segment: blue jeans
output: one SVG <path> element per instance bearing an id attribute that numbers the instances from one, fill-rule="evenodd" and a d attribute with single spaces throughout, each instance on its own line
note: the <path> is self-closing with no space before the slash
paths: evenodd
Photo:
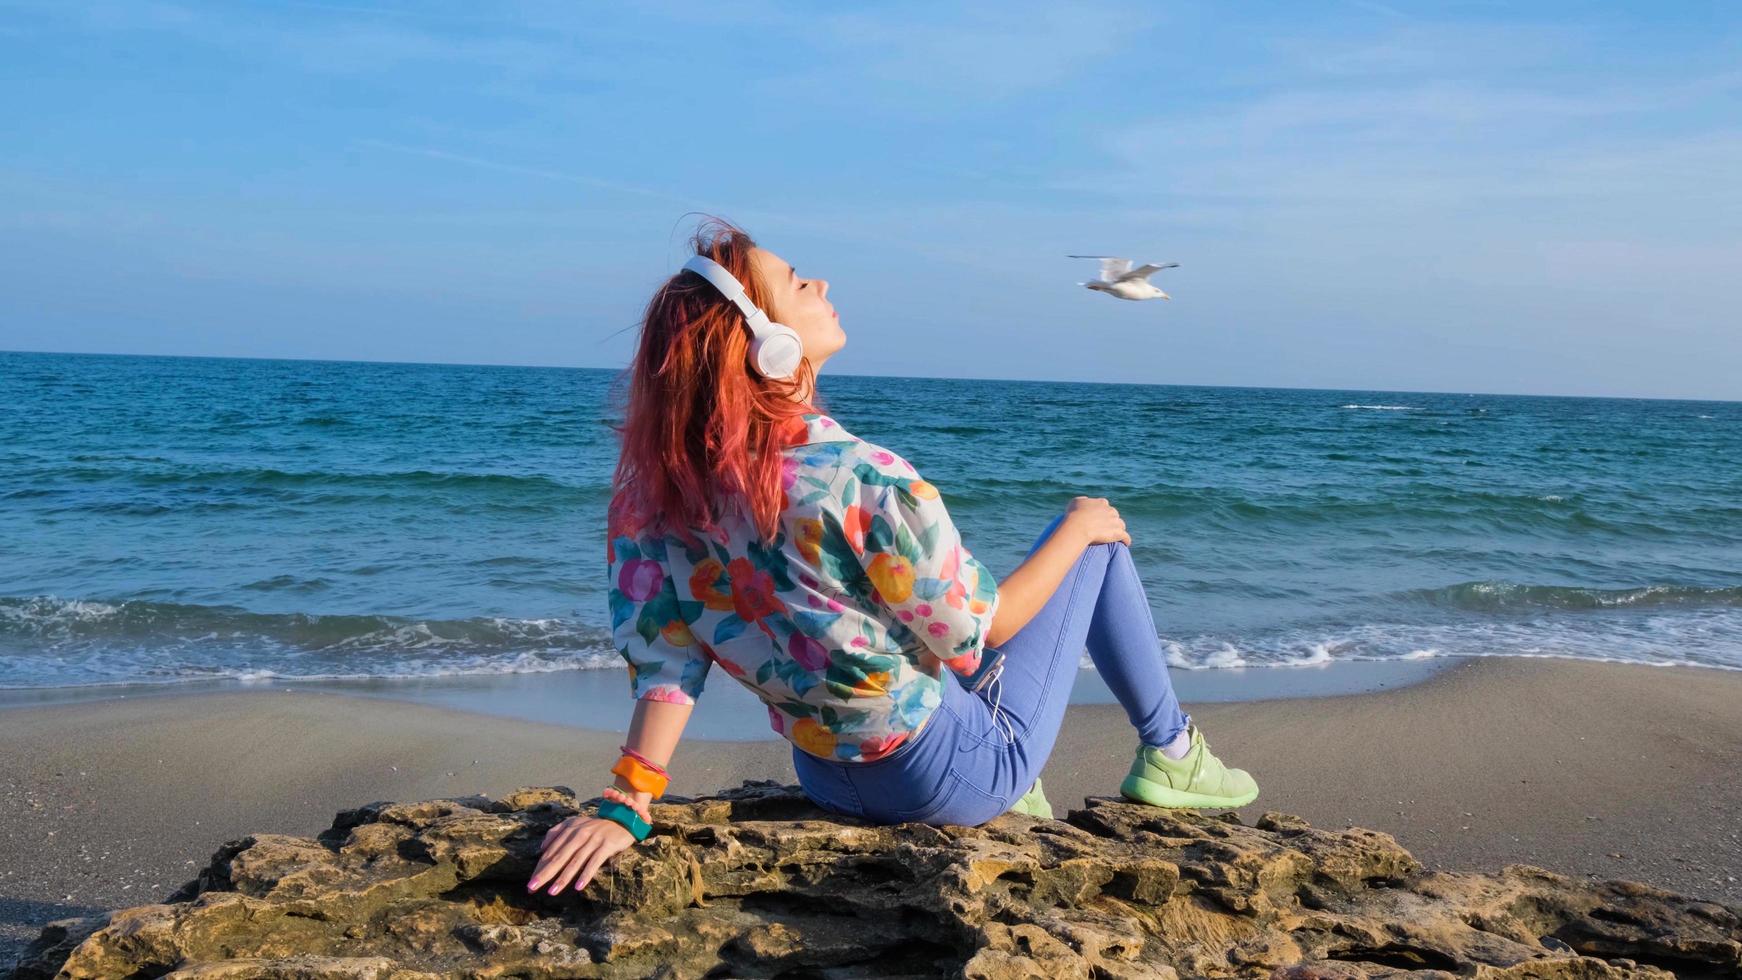
<path id="1" fill-rule="evenodd" d="M 1036 616 L 1000 647 L 1006 661 L 1002 676 L 980 692 L 970 692 L 951 676 L 943 678 L 941 702 L 920 732 L 889 755 L 866 764 L 825 760 L 793 747 L 793 764 L 806 795 L 825 810 L 878 823 L 914 822 L 976 826 L 1006 812 L 1036 781 L 1055 745 L 1083 649 L 1124 709 L 1143 743 L 1158 746 L 1170 741 L 1190 723 L 1174 692 L 1149 605 L 1127 546 L 1116 542 L 1089 546 Z M 1046 527 L 1031 550 L 1037 549 L 1062 522 L 1062 515 Z M 1109 792 L 1124 773 L 1109 773 Z"/>

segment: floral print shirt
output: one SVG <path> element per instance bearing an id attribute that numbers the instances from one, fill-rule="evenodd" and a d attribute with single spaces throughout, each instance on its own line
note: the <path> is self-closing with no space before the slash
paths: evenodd
<path id="1" fill-rule="evenodd" d="M 606 533 L 610 612 L 615 646 L 627 663 L 633 698 L 694 704 L 714 663 L 764 702 L 772 728 L 806 752 L 830 760 L 864 763 L 889 754 L 913 734 L 941 701 L 942 666 L 964 676 L 976 671 L 999 599 L 995 579 L 963 544 L 937 490 L 897 454 L 857 438 L 826 414 L 805 413 L 805 441 L 786 447 L 780 531 L 770 547 L 761 546 L 754 524 L 742 510 L 722 518 L 719 532 L 689 547 L 679 537 Z"/>

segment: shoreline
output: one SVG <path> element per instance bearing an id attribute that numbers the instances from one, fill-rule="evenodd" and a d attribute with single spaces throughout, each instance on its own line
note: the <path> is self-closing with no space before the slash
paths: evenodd
<path id="1" fill-rule="evenodd" d="M 0 714 L 14 708 L 218 695 L 302 692 L 414 703 L 526 721 L 564 725 L 589 731 L 625 732 L 633 709 L 622 667 L 424 678 L 208 680 L 145 684 L 112 684 L 71 687 L 0 689 Z M 1170 671 L 1177 691 L 1183 702 L 1216 703 L 1341 696 L 1397 689 L 1426 681 L 1470 658 L 1445 657 L 1404 661 L 1333 661 L 1317 664 Z M 768 727 L 765 710 L 750 691 L 721 671 L 713 671 L 693 712 L 684 737 L 723 741 L 784 741 Z M 1070 699 L 1072 705 L 1111 705 L 1117 702 L 1096 671 L 1079 668 Z"/>
<path id="2" fill-rule="evenodd" d="M 1366 693 L 1256 701 L 1186 701 L 1219 758 L 1253 772 L 1263 792 L 1238 815 L 1249 823 L 1268 810 L 1293 813 L 1320 827 L 1364 826 L 1391 834 L 1429 868 L 1484 871 L 1524 862 L 1573 876 L 1640 880 L 1700 899 L 1742 906 L 1742 780 L 1742 673 L 1713 669 L 1664 670 L 1641 665 L 1492 657 L 1466 660 L 1416 684 Z M 0 710 L 0 754 L 12 761 L 0 780 L 0 963 L 5 966 L 52 919 L 157 901 L 188 879 L 222 843 L 257 832 L 314 836 L 342 809 L 380 800 L 420 800 L 478 793 L 499 796 L 522 786 L 561 785 L 591 797 L 616 755 L 617 739 L 603 732 L 407 701 L 300 690 L 94 700 Z M 1048 797 L 1060 817 L 1089 795 L 1113 795 L 1132 757 L 1131 727 L 1116 704 L 1073 704 L 1043 776 Z M 686 733 L 672 761 L 676 794 L 701 796 L 755 777 L 795 782 L 789 745 L 779 739 L 718 742 Z"/>

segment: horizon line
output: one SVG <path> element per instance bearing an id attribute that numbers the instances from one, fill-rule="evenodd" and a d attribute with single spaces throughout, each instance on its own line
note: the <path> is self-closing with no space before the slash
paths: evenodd
<path id="1" fill-rule="evenodd" d="M 1170 382 L 1091 381 L 1064 379 L 942 375 L 906 375 L 872 374 L 836 371 L 828 373 L 842 377 L 943 380 L 994 381 L 1036 384 L 1078 384 L 1145 387 L 1201 388 L 1317 392 L 1359 392 L 1432 395 L 1691 402 L 1721 404 L 1740 404 L 1742 398 L 1710 398 L 1683 396 L 1560 394 L 1520 392 L 1450 391 L 1384 388 L 1343 388 L 1308 386 L 1215 384 Z M 40 354 L 66 356 L 282 361 L 304 363 L 365 364 L 409 366 L 494 367 L 540 370 L 594 371 L 620 373 L 625 369 L 579 365 L 529 364 L 498 362 L 411 361 L 331 358 L 70 351 L 0 349 L 0 354 Z"/>

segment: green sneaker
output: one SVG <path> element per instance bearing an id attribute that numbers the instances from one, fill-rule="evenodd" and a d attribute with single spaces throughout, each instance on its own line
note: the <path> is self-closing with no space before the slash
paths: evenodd
<path id="1" fill-rule="evenodd" d="M 1037 777 L 1035 784 L 1026 794 L 1015 802 L 1009 812 L 1021 813 L 1043 819 L 1053 819 L 1053 813 L 1049 803 L 1045 797 L 1042 788 L 1040 779 Z"/>
<path id="2" fill-rule="evenodd" d="M 1130 799 L 1157 806 L 1181 808 L 1236 808 L 1252 802 L 1258 795 L 1258 786 L 1252 777 L 1243 770 L 1226 768 L 1208 749 L 1201 733 L 1195 723 L 1190 726 L 1190 750 L 1179 760 L 1170 759 L 1158 748 L 1140 744 L 1130 771 L 1120 787 L 1121 794 Z"/>

